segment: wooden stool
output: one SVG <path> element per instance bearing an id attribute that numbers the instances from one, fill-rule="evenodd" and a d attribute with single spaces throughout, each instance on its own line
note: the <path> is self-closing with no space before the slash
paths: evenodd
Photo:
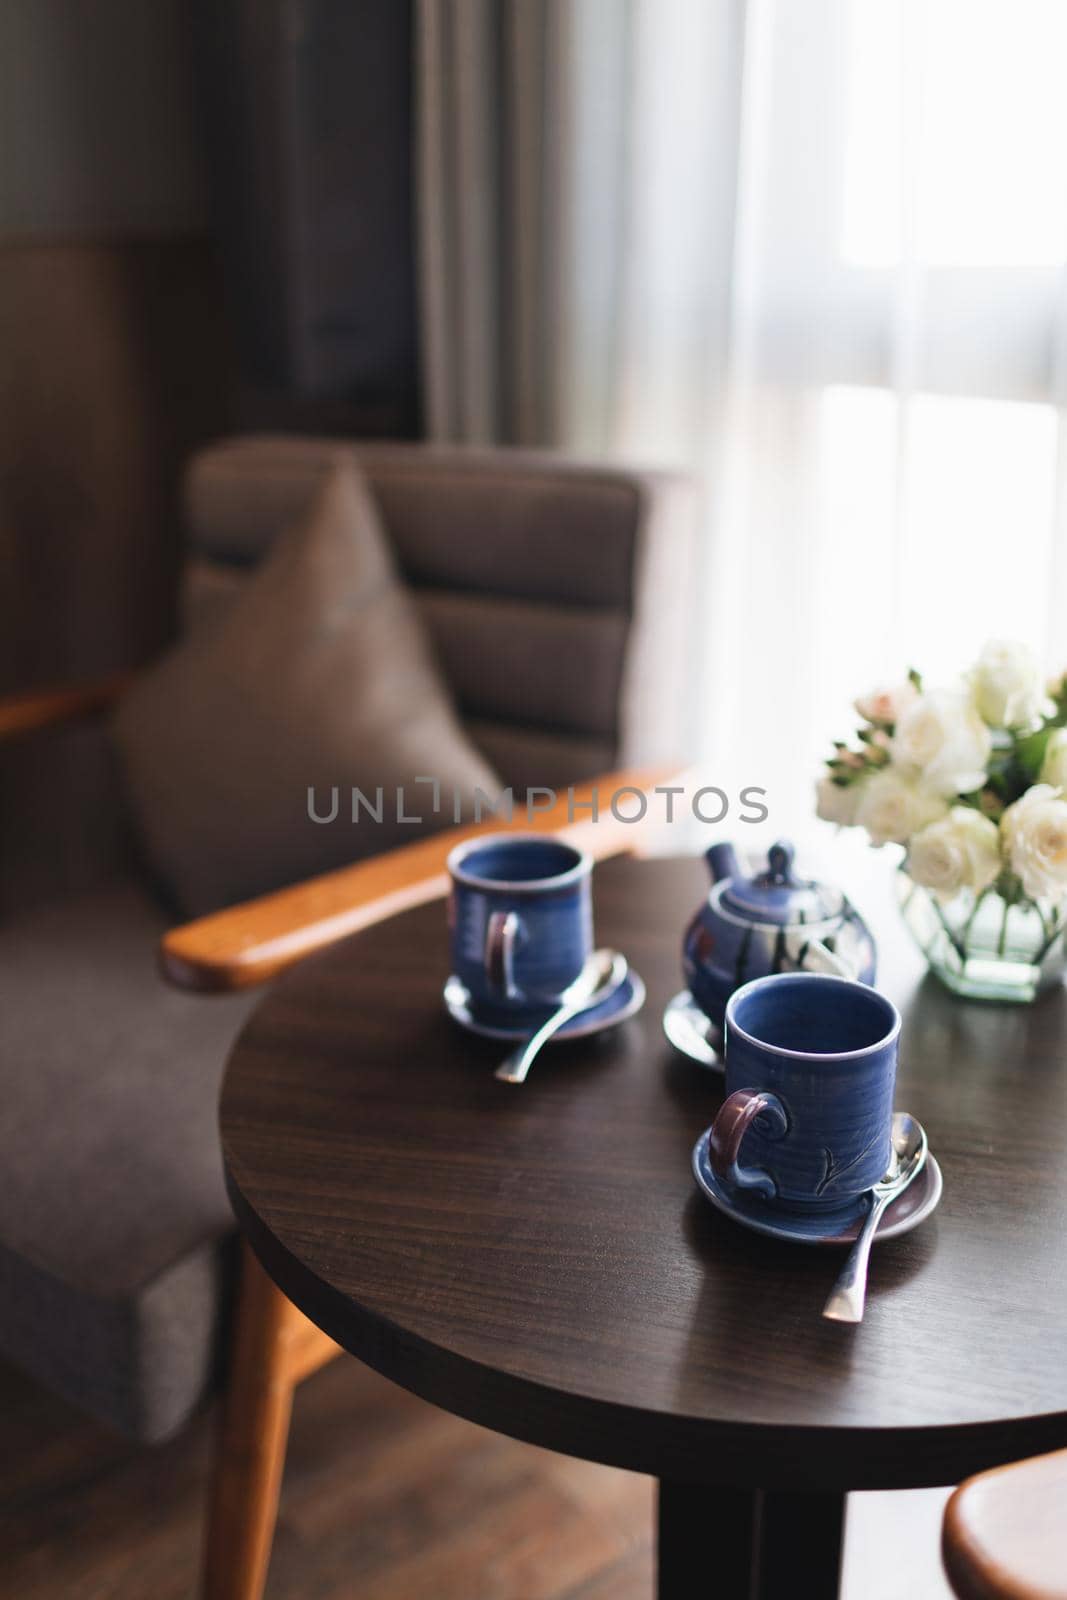
<path id="1" fill-rule="evenodd" d="M 943 1526 L 942 1553 L 946 1573 L 959 1600 L 1067 1600 L 1067 1449 L 978 1474 L 961 1484 L 947 1504 Z"/>

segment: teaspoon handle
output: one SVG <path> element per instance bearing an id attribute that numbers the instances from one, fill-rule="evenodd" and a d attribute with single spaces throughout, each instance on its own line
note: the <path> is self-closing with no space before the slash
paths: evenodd
<path id="1" fill-rule="evenodd" d="M 555 1012 L 530 1039 L 515 1049 L 495 1070 L 495 1077 L 499 1080 L 519 1085 L 524 1082 L 534 1060 L 542 1047 L 563 1025 L 587 1006 L 587 1000 L 562 1007 Z"/>
<path id="2" fill-rule="evenodd" d="M 862 1320 L 864 1312 L 869 1255 L 879 1220 L 893 1195 L 889 1193 L 874 1197 L 863 1226 L 853 1245 L 823 1309 L 823 1316 L 828 1319 L 848 1323 L 858 1323 Z"/>

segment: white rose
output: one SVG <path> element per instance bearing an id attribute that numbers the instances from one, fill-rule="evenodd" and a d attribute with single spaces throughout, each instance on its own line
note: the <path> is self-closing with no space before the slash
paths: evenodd
<path id="1" fill-rule="evenodd" d="M 1028 726 L 1039 719 L 1045 699 L 1041 673 L 1035 653 L 1027 645 L 1012 641 L 992 640 L 986 644 L 971 674 L 971 685 L 975 706 L 985 722 L 992 726 L 1011 728 Z"/>
<path id="2" fill-rule="evenodd" d="M 820 819 L 843 826 L 852 826 L 854 822 L 862 783 L 856 782 L 845 785 L 836 784 L 830 776 L 824 776 L 816 783 L 816 814 Z"/>
<path id="3" fill-rule="evenodd" d="M 915 833 L 946 812 L 945 801 L 915 781 L 890 767 L 874 774 L 862 784 L 862 790 L 854 821 L 866 829 L 873 845 L 881 845 L 888 842 L 906 843 Z"/>
<path id="4" fill-rule="evenodd" d="M 1067 892 L 1067 803 L 1058 789 L 1046 784 L 1039 784 L 1032 787 L 1016 802 L 1005 811 L 1001 821 L 1003 842 L 1012 868 L 1021 880 L 1026 894 L 1033 898 L 1061 899 Z"/>
<path id="5" fill-rule="evenodd" d="M 1067 791 L 1067 728 L 1061 728 L 1053 731 L 1048 741 L 1044 760 L 1040 775 L 1040 782 Z"/>
<path id="6" fill-rule="evenodd" d="M 877 688 L 854 702 L 857 713 L 867 721 L 876 725 L 892 725 L 899 721 L 904 712 L 918 697 L 919 691 L 910 679 L 897 686 Z"/>
<path id="7" fill-rule="evenodd" d="M 943 689 L 922 694 L 905 712 L 896 728 L 892 749 L 894 761 L 916 770 L 926 788 L 945 796 L 970 793 L 984 785 L 992 742 L 989 730 L 965 696 L 958 691 Z"/>
<path id="8" fill-rule="evenodd" d="M 927 826 L 914 836 L 909 844 L 907 865 L 910 876 L 941 899 L 951 898 L 960 889 L 968 887 L 980 892 L 996 879 L 1001 869 L 1000 838 L 997 826 L 988 818 L 970 807 L 960 806 L 952 809 L 948 816 Z"/>

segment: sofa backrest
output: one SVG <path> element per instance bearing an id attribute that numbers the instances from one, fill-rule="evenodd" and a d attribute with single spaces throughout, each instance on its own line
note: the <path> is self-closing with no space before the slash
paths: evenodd
<path id="1" fill-rule="evenodd" d="M 512 450 L 479 451 L 285 437 L 245 437 L 214 445 L 192 458 L 185 481 L 186 548 L 183 607 L 188 628 L 208 627 L 227 607 L 277 534 L 304 510 L 339 451 L 352 449 L 371 482 L 400 566 L 414 593 L 468 731 L 503 779 L 519 793 L 534 784 L 561 789 L 619 765 L 684 759 L 691 747 L 686 669 L 692 596 L 694 518 L 691 486 L 681 477 L 567 463 L 557 457 Z M 140 867 L 104 719 L 15 742 L 0 752 L 0 919 Z"/>
<path id="2" fill-rule="evenodd" d="M 404 444 L 362 445 L 339 440 L 257 436 L 229 440 L 199 452 L 188 468 L 185 495 L 189 558 L 183 603 L 189 628 L 204 627 L 228 605 L 279 532 L 302 514 L 338 452 L 352 450 L 372 486 L 403 575 L 411 586 L 467 730 L 507 784 L 561 787 L 623 763 L 678 759 L 686 755 L 686 638 L 692 596 L 693 506 L 690 485 L 679 477 L 573 464 L 553 456 L 515 450 L 478 451 Z"/>

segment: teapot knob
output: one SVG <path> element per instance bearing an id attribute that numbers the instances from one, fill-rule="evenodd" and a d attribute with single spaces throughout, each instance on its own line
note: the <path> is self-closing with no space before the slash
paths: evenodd
<path id="1" fill-rule="evenodd" d="M 794 855 L 794 846 L 789 842 L 781 839 L 769 848 L 768 855 L 768 880 L 774 884 L 784 886 L 793 886 L 795 882 L 792 871 Z"/>

